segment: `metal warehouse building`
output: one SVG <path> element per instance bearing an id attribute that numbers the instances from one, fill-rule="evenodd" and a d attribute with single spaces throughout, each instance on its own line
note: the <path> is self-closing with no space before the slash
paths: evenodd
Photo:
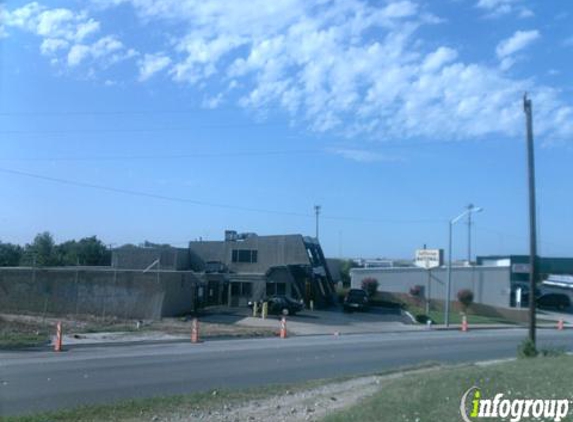
<path id="1" fill-rule="evenodd" d="M 452 267 L 451 301 L 456 301 L 457 292 L 463 289 L 470 289 L 474 294 L 474 303 L 497 308 L 509 309 L 516 306 L 515 296 L 517 288 L 528 290 L 529 257 L 525 255 L 515 255 L 497 256 L 481 256 L 477 257 L 478 266 Z M 362 281 L 366 278 L 374 278 L 379 282 L 378 291 L 392 295 L 409 295 L 411 287 L 420 286 L 423 298 L 443 302 L 446 295 L 447 267 L 442 266 L 428 270 L 421 268 L 359 268 L 351 270 L 351 287 L 356 288 L 361 288 Z M 539 284 L 551 275 L 573 275 L 573 258 L 559 258 L 539 257 Z"/>
<path id="2" fill-rule="evenodd" d="M 379 282 L 378 291 L 398 295 L 409 295 L 410 289 L 416 286 L 420 286 L 422 290 L 422 298 L 434 301 L 443 301 L 446 295 L 447 267 L 441 267 L 428 270 L 421 268 L 356 268 L 351 270 L 351 288 L 361 288 L 362 281 L 367 278 L 374 278 Z M 510 267 L 488 266 L 473 266 L 471 267 L 452 267 L 451 299 L 455 300 L 458 291 L 469 288 L 474 294 L 474 302 L 485 305 L 498 308 L 509 308 L 511 304 L 511 292 Z"/>

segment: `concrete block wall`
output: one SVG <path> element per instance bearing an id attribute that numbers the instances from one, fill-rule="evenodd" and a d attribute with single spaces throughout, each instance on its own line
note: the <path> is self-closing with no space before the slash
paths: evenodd
<path id="1" fill-rule="evenodd" d="M 106 269 L 66 268 L 35 269 L 31 268 L 0 268 L 0 312 L 12 313 L 23 312 L 55 315 L 88 314 L 102 317 L 109 316 L 125 318 L 156 319 L 162 317 L 179 315 L 194 311 L 196 289 L 202 282 L 194 273 L 169 271 L 153 272 L 143 273 L 138 271 Z"/>

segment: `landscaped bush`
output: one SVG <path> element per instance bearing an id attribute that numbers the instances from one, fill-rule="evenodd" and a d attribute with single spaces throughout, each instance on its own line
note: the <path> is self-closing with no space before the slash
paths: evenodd
<path id="1" fill-rule="evenodd" d="M 474 299 L 474 295 L 472 291 L 468 289 L 463 289 L 458 292 L 457 296 L 458 300 L 462 306 L 464 312 L 467 312 L 467 310 L 471 305 L 472 304 Z"/>
<path id="2" fill-rule="evenodd" d="M 377 291 L 378 287 L 379 284 L 377 279 L 370 277 L 363 279 L 361 285 L 362 289 L 366 291 L 369 297 L 370 297 L 374 296 Z"/>
<path id="3" fill-rule="evenodd" d="M 419 285 L 414 285 L 416 286 L 412 286 L 409 290 L 410 295 L 416 298 L 420 298 L 422 295 L 424 289 L 423 286 Z"/>

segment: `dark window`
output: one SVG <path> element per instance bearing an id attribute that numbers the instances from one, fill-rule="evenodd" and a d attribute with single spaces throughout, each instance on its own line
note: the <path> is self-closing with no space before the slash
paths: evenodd
<path id="1" fill-rule="evenodd" d="M 243 296 L 250 297 L 252 294 L 252 283 L 246 282 L 239 282 L 235 283 L 231 283 L 231 292 L 232 296 Z"/>
<path id="2" fill-rule="evenodd" d="M 286 284 L 284 283 L 275 283 L 269 282 L 271 283 L 266 283 L 266 292 L 267 296 L 269 296 L 280 295 L 278 296 L 286 295 Z"/>
<path id="3" fill-rule="evenodd" d="M 231 286 L 231 292 L 232 296 L 239 296 L 240 294 L 240 283 L 232 283 Z"/>
<path id="4" fill-rule="evenodd" d="M 247 263 L 251 262 L 251 250 L 239 250 L 238 258 L 239 262 L 243 262 Z"/>
<path id="5" fill-rule="evenodd" d="M 242 295 L 245 296 L 249 296 L 249 298 L 252 294 L 252 283 L 242 283 Z"/>
<path id="6" fill-rule="evenodd" d="M 235 263 L 239 262 L 240 263 L 256 263 L 258 259 L 258 250 L 240 249 L 238 250 L 232 250 L 232 262 Z"/>

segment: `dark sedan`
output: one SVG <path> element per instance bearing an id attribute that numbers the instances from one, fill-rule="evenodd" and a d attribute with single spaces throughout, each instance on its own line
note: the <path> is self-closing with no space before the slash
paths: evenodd
<path id="1" fill-rule="evenodd" d="M 349 312 L 356 310 L 357 311 L 366 310 L 368 307 L 368 297 L 367 292 L 361 289 L 350 289 L 344 299 L 343 305 L 344 311 Z"/>
<path id="2" fill-rule="evenodd" d="M 273 296 L 262 299 L 258 302 L 259 311 L 262 310 L 262 304 L 267 301 L 268 305 L 268 310 L 269 314 L 284 315 L 294 315 L 304 309 L 304 305 L 300 302 L 293 299 L 287 296 L 283 296 L 277 295 L 278 296 Z M 252 309 L 254 302 L 250 301 L 247 305 Z"/>
<path id="3" fill-rule="evenodd" d="M 560 310 L 569 309 L 571 306 L 571 301 L 568 295 L 560 293 L 545 293 L 537 298 L 537 305 L 539 308 L 550 309 L 556 309 Z"/>

